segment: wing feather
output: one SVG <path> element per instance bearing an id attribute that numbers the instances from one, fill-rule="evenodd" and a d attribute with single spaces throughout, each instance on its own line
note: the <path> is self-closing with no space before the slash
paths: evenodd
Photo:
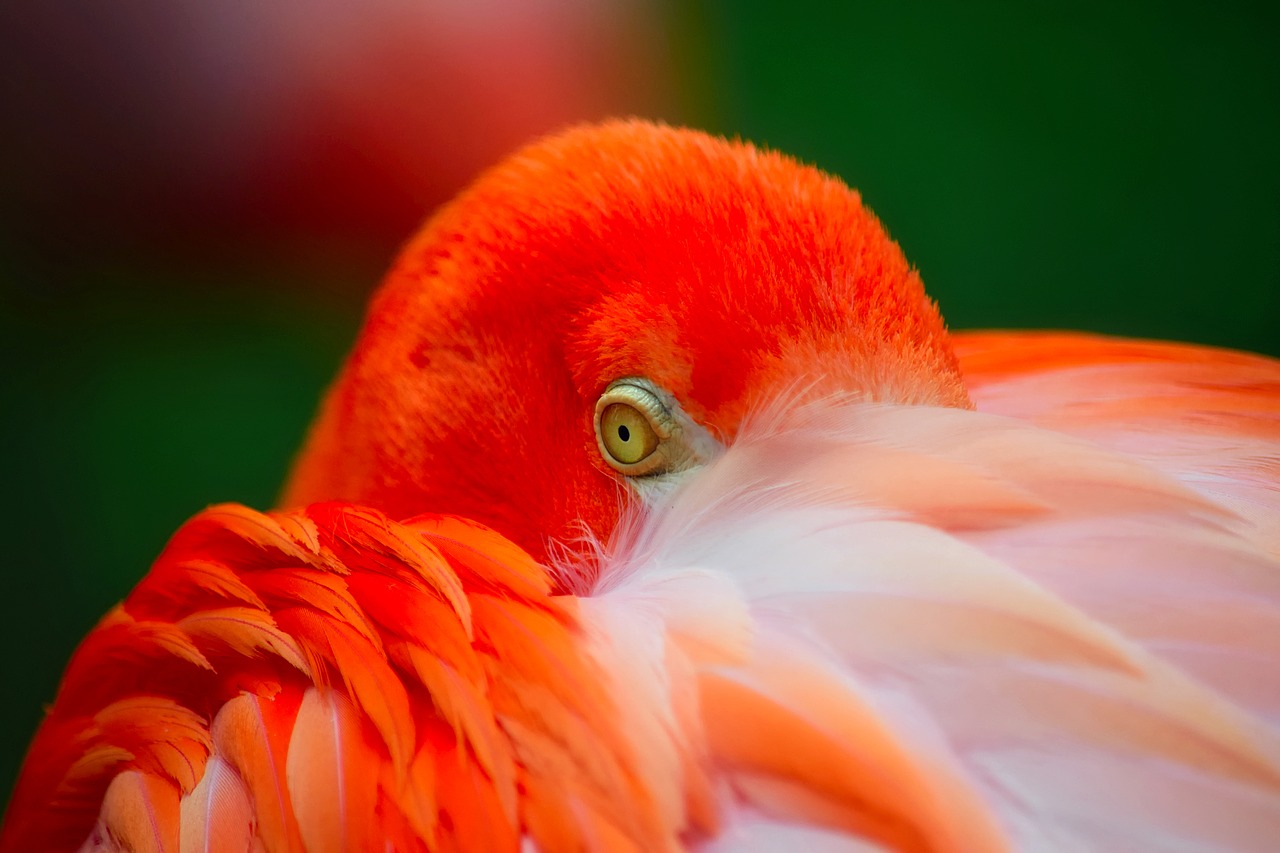
<path id="1" fill-rule="evenodd" d="M 637 746 L 620 731 L 615 703 L 586 648 L 574 601 L 552 597 L 549 572 L 493 531 L 459 520 L 427 518 L 403 525 L 365 508 L 323 503 L 295 513 L 264 515 L 239 507 L 214 507 L 178 531 L 151 573 L 78 649 L 57 699 L 33 745 L 0 838 L 0 850 L 173 848 L 242 849 L 241 842 L 272 850 L 373 849 L 375 839 L 401 849 L 469 849 L 480 838 L 510 850 L 524 837 L 545 847 L 597 845 L 657 850 L 671 846 L 681 825 L 665 820 L 639 779 Z"/>
<path id="2" fill-rule="evenodd" d="M 378 779 L 379 754 L 374 744 L 370 743 L 360 719 L 349 701 L 340 693 L 312 687 L 304 694 L 293 728 L 287 754 L 286 778 L 293 809 L 306 849 L 315 853 L 340 853 L 345 850 L 371 849 Z"/>
<path id="3" fill-rule="evenodd" d="M 290 739 L 299 709 L 301 696 L 295 691 L 283 691 L 271 697 L 243 694 L 230 700 L 220 708 L 213 722 L 212 733 L 215 754 L 235 771 L 244 784 L 249 798 L 257 836 L 267 850 L 301 850 L 302 840 L 287 783 L 287 756 Z"/>
<path id="4" fill-rule="evenodd" d="M 1169 457 L 1131 455 L 1091 438 L 980 412 L 832 403 L 758 421 L 723 457 L 627 529 L 583 608 L 614 646 L 658 633 L 681 655 L 648 652 L 650 666 L 614 671 L 618 691 L 673 702 L 681 678 L 696 691 L 709 773 L 729 785 L 716 788 L 727 831 L 763 816 L 770 826 L 816 825 L 896 849 L 1269 849 L 1280 809 L 1280 733 L 1273 713 L 1280 693 L 1280 561 L 1231 503 L 1173 471 Z M 1252 488 L 1276 490 L 1259 474 Z"/>
<path id="5" fill-rule="evenodd" d="M 1266 357 L 1203 346 L 1124 339 L 1074 333 L 972 332 L 954 335 L 954 342 L 970 393 L 979 410 L 1011 416 L 1086 439 L 1141 460 L 1233 512 L 1237 530 L 1271 554 L 1280 556 L 1280 500 L 1276 499 L 1280 475 L 1280 362 Z"/>
<path id="6" fill-rule="evenodd" d="M 223 851 L 247 851 L 252 849 L 256 828 L 256 819 L 247 786 L 238 773 L 219 756 L 213 756 L 206 764 L 203 775 L 194 789 L 182 799 L 180 810 L 180 849 L 185 853 L 219 853 Z"/>
<path id="7" fill-rule="evenodd" d="M 173 784 L 157 776 L 136 771 L 127 771 L 116 776 L 108 787 L 104 796 L 101 817 L 80 849 L 84 851 L 117 851 L 131 853 L 163 853 L 177 849 L 180 806 L 178 789 Z"/>

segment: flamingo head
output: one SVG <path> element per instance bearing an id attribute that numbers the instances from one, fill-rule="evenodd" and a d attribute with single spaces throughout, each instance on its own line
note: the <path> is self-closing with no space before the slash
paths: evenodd
<path id="1" fill-rule="evenodd" d="M 284 494 L 287 506 L 334 498 L 365 503 L 400 518 L 433 511 L 465 515 L 489 525 L 540 557 L 551 543 L 609 536 L 630 496 L 652 497 L 732 443 L 746 417 L 781 397 L 834 393 L 866 401 L 957 407 L 970 405 L 940 315 L 902 253 L 855 193 L 839 180 L 781 155 L 697 133 L 633 120 L 579 128 L 536 143 L 483 174 L 466 192 L 436 214 L 408 245 L 375 296 L 357 345 L 325 401 Z"/>

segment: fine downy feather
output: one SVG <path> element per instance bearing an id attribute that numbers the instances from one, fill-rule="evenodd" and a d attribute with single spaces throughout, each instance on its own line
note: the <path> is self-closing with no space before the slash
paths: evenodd
<path id="1" fill-rule="evenodd" d="M 978 411 L 862 404 L 816 404 L 748 423 L 726 453 L 657 507 L 635 509 L 618 529 L 593 588 L 580 598 L 553 595 L 548 572 L 496 534 L 454 519 L 423 518 L 400 525 L 362 508 L 329 504 L 271 517 L 235 507 L 213 508 L 179 532 L 148 578 L 81 648 L 32 753 L 3 838 L 3 849 L 214 849 L 236 834 L 256 835 L 263 850 L 367 849 L 376 837 L 399 849 L 515 848 L 524 836 L 541 849 L 674 847 L 941 850 L 1062 849 L 1265 850 L 1280 833 L 1280 567 L 1276 550 L 1274 389 L 1254 395 L 1252 410 L 1206 380 L 1195 387 L 1233 417 L 1184 401 L 1219 445 L 1247 448 L 1248 514 L 1223 475 L 1207 477 L 1205 444 L 1183 455 L 1151 428 L 1073 409 L 1069 436 L 1039 413 L 1032 424 L 981 411 L 1028 399 L 1000 385 L 1029 378 L 970 361 Z M 1154 451 L 1133 453 L 1149 433 Z"/>

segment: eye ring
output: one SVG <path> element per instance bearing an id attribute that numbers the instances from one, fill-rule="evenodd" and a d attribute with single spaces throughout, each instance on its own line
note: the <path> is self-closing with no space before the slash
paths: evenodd
<path id="1" fill-rule="evenodd" d="M 598 448 L 604 461 L 619 473 L 634 477 L 665 472 L 669 466 L 669 443 L 675 424 L 670 412 L 661 399 L 640 380 L 620 379 L 611 384 L 597 401 L 594 425 Z"/>

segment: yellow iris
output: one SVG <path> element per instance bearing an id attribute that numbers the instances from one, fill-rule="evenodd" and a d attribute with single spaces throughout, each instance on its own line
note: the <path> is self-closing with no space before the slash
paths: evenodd
<path id="1" fill-rule="evenodd" d="M 625 403 L 612 403 L 601 412 L 600 427 L 601 441 L 606 452 L 619 464 L 630 465 L 640 462 L 653 453 L 659 443 L 659 438 L 646 415 L 636 408 Z"/>

